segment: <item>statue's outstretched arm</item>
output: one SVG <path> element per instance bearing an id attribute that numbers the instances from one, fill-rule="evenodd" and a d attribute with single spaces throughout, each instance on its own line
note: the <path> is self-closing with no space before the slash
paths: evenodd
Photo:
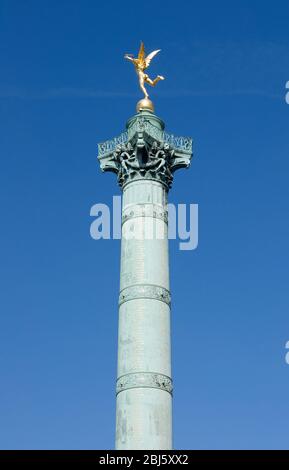
<path id="1" fill-rule="evenodd" d="M 127 54 L 125 54 L 124 58 L 132 62 L 134 62 L 134 58 L 131 56 Z"/>

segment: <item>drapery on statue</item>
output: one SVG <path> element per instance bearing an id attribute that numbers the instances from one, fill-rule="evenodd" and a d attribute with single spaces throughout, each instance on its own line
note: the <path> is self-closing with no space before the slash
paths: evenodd
<path id="1" fill-rule="evenodd" d="M 160 50 L 156 50 L 152 52 L 146 56 L 143 42 L 142 41 L 137 58 L 134 58 L 132 54 L 126 54 L 124 57 L 135 65 L 136 72 L 138 76 L 139 80 L 139 85 L 145 96 L 145 100 L 149 98 L 149 96 L 145 87 L 145 82 L 152 86 L 155 86 L 160 80 L 164 80 L 163 76 L 159 75 L 153 80 L 149 78 L 149 77 L 144 71 L 149 67 L 150 63 L 153 58 Z"/>

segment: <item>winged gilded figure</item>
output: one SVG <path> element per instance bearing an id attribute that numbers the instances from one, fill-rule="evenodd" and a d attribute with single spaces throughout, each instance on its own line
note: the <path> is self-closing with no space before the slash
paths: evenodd
<path id="1" fill-rule="evenodd" d="M 163 76 L 159 75 L 153 80 L 144 72 L 149 66 L 152 60 L 160 51 L 160 49 L 156 50 L 152 52 L 146 56 L 145 49 L 142 41 L 139 50 L 138 57 L 134 58 L 132 54 L 125 54 L 124 58 L 130 61 L 134 64 L 139 80 L 140 87 L 144 94 L 147 100 L 149 96 L 145 87 L 145 82 L 152 86 L 155 86 L 160 80 L 164 80 Z"/>

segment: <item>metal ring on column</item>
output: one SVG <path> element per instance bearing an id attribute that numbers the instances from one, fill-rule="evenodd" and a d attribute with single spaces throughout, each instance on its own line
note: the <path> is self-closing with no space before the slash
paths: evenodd
<path id="1" fill-rule="evenodd" d="M 172 379 L 165 375 L 157 373 L 145 372 L 139 372 L 135 373 L 129 373 L 122 376 L 117 379 L 116 390 L 116 395 L 122 391 L 134 388 L 154 388 L 162 390 L 172 394 L 173 390 Z"/>
<path id="2" fill-rule="evenodd" d="M 122 219 L 122 224 L 124 224 L 127 220 L 138 217 L 151 217 L 156 218 L 162 220 L 166 223 L 168 223 L 168 213 L 167 209 L 157 204 L 151 203 L 147 203 L 145 204 L 135 204 L 123 210 Z"/>
<path id="3" fill-rule="evenodd" d="M 161 301 L 165 303 L 169 306 L 171 305 L 171 297 L 170 293 L 167 289 L 160 286 L 147 284 L 142 284 L 138 285 L 135 285 L 124 288 L 120 293 L 119 298 L 119 305 L 125 302 L 130 300 L 141 299 L 150 299 L 157 300 Z"/>

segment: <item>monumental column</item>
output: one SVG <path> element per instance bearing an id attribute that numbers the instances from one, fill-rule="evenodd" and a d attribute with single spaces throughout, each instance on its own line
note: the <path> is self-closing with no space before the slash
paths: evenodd
<path id="1" fill-rule="evenodd" d="M 98 157 L 102 171 L 111 171 L 117 174 L 119 184 L 123 192 L 122 211 L 121 269 L 120 278 L 118 352 L 118 364 L 116 388 L 116 449 L 172 449 L 172 393 L 170 327 L 170 297 L 168 251 L 168 220 L 167 199 L 168 191 L 172 184 L 174 171 L 180 168 L 189 166 L 192 152 L 192 142 L 190 138 L 176 137 L 165 132 L 163 121 L 154 114 L 153 104 L 148 98 L 144 83 L 154 84 L 164 78 L 159 76 L 153 82 L 146 74 L 143 78 L 139 75 L 141 89 L 145 92 L 145 98 L 137 104 L 137 114 L 127 121 L 126 130 L 120 136 L 98 145 Z M 128 60 L 137 61 L 141 55 L 145 68 L 157 51 L 150 54 L 147 61 L 142 44 L 137 60 L 127 56 Z"/>

